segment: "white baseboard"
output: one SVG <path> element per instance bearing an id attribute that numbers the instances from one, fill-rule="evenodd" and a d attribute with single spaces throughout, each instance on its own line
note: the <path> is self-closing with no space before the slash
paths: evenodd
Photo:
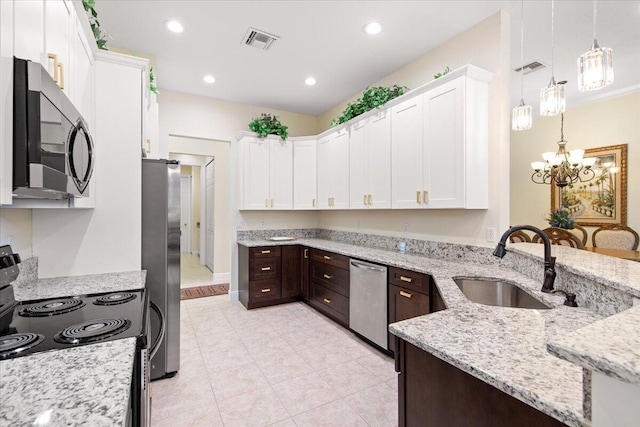
<path id="1" fill-rule="evenodd" d="M 228 272 L 226 273 L 214 273 L 213 278 L 213 284 L 217 284 L 230 283 L 230 273 Z"/>
<path id="2" fill-rule="evenodd" d="M 231 291 L 230 289 L 229 294 L 229 300 L 232 301 L 238 301 L 239 299 L 239 291 Z"/>
<path id="3" fill-rule="evenodd" d="M 195 256 L 198 256 L 199 258 L 199 251 L 192 251 L 191 254 Z"/>

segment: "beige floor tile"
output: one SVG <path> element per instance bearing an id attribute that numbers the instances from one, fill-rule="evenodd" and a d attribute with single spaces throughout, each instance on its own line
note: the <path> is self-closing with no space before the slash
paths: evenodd
<path id="1" fill-rule="evenodd" d="M 328 368 L 317 373 L 335 390 L 342 396 L 346 396 L 377 384 L 381 382 L 377 377 L 355 360 L 351 360 L 346 363 Z"/>
<path id="2" fill-rule="evenodd" d="M 356 359 L 358 362 L 383 381 L 393 380 L 397 378 L 397 374 L 395 371 L 395 366 L 394 359 L 379 352 L 376 354 L 371 354 L 361 358 Z"/>
<path id="3" fill-rule="evenodd" d="M 294 348 L 299 355 L 316 371 L 324 370 L 329 367 L 342 364 L 352 360 L 350 356 L 342 351 L 334 345 L 322 345 L 318 346 L 294 346 Z"/>
<path id="4" fill-rule="evenodd" d="M 196 357 L 200 357 L 200 349 L 197 342 L 196 338 L 185 339 L 181 340 L 180 347 L 180 357 L 183 358 Z"/>
<path id="5" fill-rule="evenodd" d="M 385 385 L 386 384 L 393 389 L 396 393 L 397 395 L 398 387 L 398 378 L 394 378 L 394 379 L 387 381 L 385 381 Z M 397 399 L 397 396 L 396 397 Z"/>
<path id="6" fill-rule="evenodd" d="M 213 284 L 213 273 L 205 266 L 200 265 L 200 260 L 199 256 L 194 255 L 187 253 L 182 253 L 180 259 L 180 273 L 181 287 L 199 284 L 204 285 L 208 285 Z"/>
<path id="7" fill-rule="evenodd" d="M 210 384 L 206 381 L 180 381 L 172 379 L 165 379 L 152 383 L 151 391 L 152 395 L 152 410 L 153 416 L 157 419 L 167 418 L 179 414 L 198 408 L 205 402 L 208 407 L 215 408 L 216 402 Z M 195 404 L 196 401 L 200 402 L 200 406 Z"/>
<path id="8" fill-rule="evenodd" d="M 289 414 L 293 416 L 306 411 L 339 399 L 340 397 L 337 392 L 330 387 L 319 375 L 313 373 L 282 382 L 273 386 L 274 390 L 287 410 Z"/>
<path id="9" fill-rule="evenodd" d="M 349 337 L 345 338 L 334 336 L 334 342 L 337 347 L 341 350 L 346 353 L 350 355 L 353 359 L 357 359 L 374 354 L 378 354 L 379 351 L 370 346 L 360 339 L 354 336 Z"/>
<path id="10" fill-rule="evenodd" d="M 182 412 L 178 414 L 164 418 L 158 419 L 152 414 L 152 427 L 223 427 L 222 420 L 216 405 L 208 400 L 195 400 L 188 411 Z"/>
<path id="11" fill-rule="evenodd" d="M 234 341 L 225 341 L 212 346 L 200 346 L 202 355 L 207 371 L 222 370 L 226 370 L 230 369 L 253 362 L 253 358 L 237 337 Z"/>
<path id="12" fill-rule="evenodd" d="M 352 427 L 367 426 L 367 424 L 344 400 L 337 400 L 306 412 L 298 415 L 294 417 L 294 421 L 298 427 Z"/>
<path id="13" fill-rule="evenodd" d="M 269 387 L 254 390 L 236 397 L 219 402 L 219 410 L 225 426 L 261 427 L 288 419 L 289 415 L 273 390 Z"/>
<path id="14" fill-rule="evenodd" d="M 254 357 L 255 362 L 269 382 L 272 385 L 313 372 L 309 364 L 302 359 L 296 352 L 292 350 L 288 353 L 274 353 L 266 355 L 262 357 Z"/>
<path id="15" fill-rule="evenodd" d="M 293 347 L 283 339 L 276 335 L 270 335 L 266 336 L 261 334 L 259 335 L 250 335 L 244 336 L 240 335 L 240 338 L 245 347 L 253 357 L 263 357 L 272 354 L 285 353 L 289 354 L 295 352 Z"/>
<path id="16" fill-rule="evenodd" d="M 216 367 L 207 369 L 208 377 L 213 391 L 217 401 L 220 402 L 238 396 L 247 392 L 268 386 L 268 382 L 260 370 L 256 367 L 254 361 L 231 368 L 223 369 Z"/>
<path id="17" fill-rule="evenodd" d="M 269 425 L 268 427 L 297 427 L 295 423 L 292 418 L 288 418 L 288 419 L 283 420 Z"/>
<path id="18" fill-rule="evenodd" d="M 376 386 L 357 392 L 344 398 L 351 408 L 371 426 L 382 427 L 398 426 L 398 407 L 396 398 L 397 394 L 392 388 L 383 383 Z"/>

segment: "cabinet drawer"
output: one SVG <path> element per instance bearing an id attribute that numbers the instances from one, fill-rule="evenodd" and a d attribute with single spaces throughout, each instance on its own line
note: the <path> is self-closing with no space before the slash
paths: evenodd
<path id="1" fill-rule="evenodd" d="M 258 247 L 250 248 L 250 255 L 249 255 L 251 259 L 261 258 L 276 257 L 281 257 L 281 246 L 267 246 L 265 247 Z"/>
<path id="2" fill-rule="evenodd" d="M 249 298 L 252 303 L 276 299 L 280 299 L 281 295 L 281 284 L 279 279 L 271 279 L 267 280 L 250 281 L 249 285 Z"/>
<path id="3" fill-rule="evenodd" d="M 271 258 L 259 258 L 250 260 L 250 270 L 249 279 L 252 281 L 256 280 L 275 279 L 280 277 L 281 258 L 277 257 L 273 257 Z"/>
<path id="4" fill-rule="evenodd" d="M 316 283 L 311 283 L 311 290 L 310 303 L 319 310 L 333 317 L 347 325 L 349 321 L 349 300 L 348 298 L 321 285 Z"/>
<path id="5" fill-rule="evenodd" d="M 311 277 L 311 281 L 318 283 L 346 297 L 349 297 L 349 271 L 337 267 L 313 260 L 312 259 Z"/>
<path id="6" fill-rule="evenodd" d="M 316 249 L 311 249 L 311 257 L 312 261 L 316 261 L 331 265 L 347 270 L 349 269 L 349 257 L 329 252 Z"/>
<path id="7" fill-rule="evenodd" d="M 430 293 L 429 280 L 429 276 L 425 274 L 415 272 L 394 267 L 389 267 L 389 283 L 395 285 L 428 295 Z"/>
<path id="8" fill-rule="evenodd" d="M 389 323 L 392 323 L 427 314 L 430 312 L 430 296 L 419 293 L 405 287 L 400 287 L 389 284 L 388 289 L 389 319 Z M 395 353 L 396 352 L 394 335 L 389 332 L 389 349 Z"/>

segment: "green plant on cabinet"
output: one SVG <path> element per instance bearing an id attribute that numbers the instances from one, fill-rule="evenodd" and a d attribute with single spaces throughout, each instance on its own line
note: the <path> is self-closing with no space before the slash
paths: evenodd
<path id="1" fill-rule="evenodd" d="M 394 85 L 390 87 L 368 87 L 363 93 L 362 97 L 353 102 L 348 103 L 341 115 L 332 120 L 331 126 L 335 126 L 346 122 L 362 114 L 375 108 L 379 108 L 391 100 L 405 93 L 410 89 L 404 86 Z"/>
<path id="2" fill-rule="evenodd" d="M 277 116 L 262 112 L 260 118 L 252 118 L 252 120 L 248 126 L 250 130 L 257 133 L 262 138 L 263 138 L 270 134 L 279 136 L 281 139 L 286 140 L 288 136 L 288 126 L 282 125 Z"/>
<path id="3" fill-rule="evenodd" d="M 102 50 L 108 50 L 106 37 L 106 33 L 103 32 L 97 19 L 98 14 L 95 8 L 95 0 L 82 0 L 83 6 L 88 15 L 89 22 L 95 39 L 97 44 L 98 48 Z"/>

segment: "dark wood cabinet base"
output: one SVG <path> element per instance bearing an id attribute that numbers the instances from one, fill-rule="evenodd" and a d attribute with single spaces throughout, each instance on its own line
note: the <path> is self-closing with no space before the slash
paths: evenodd
<path id="1" fill-rule="evenodd" d="M 566 425 L 473 376 L 403 340 L 399 340 L 400 350 L 396 356 L 400 371 L 399 382 L 399 426 L 439 427 L 443 426 L 452 427 L 557 427 Z"/>

